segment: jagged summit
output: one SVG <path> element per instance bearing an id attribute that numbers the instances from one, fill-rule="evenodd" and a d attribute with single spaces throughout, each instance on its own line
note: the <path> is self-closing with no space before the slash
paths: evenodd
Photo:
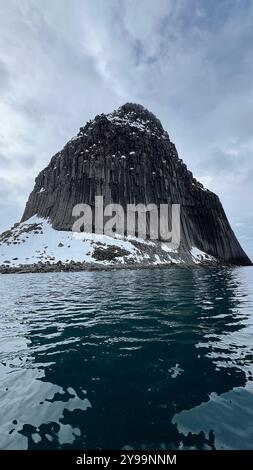
<path id="1" fill-rule="evenodd" d="M 82 127 L 76 137 L 70 140 L 51 160 L 49 164 L 36 178 L 34 189 L 30 195 L 22 219 L 22 223 L 36 215 L 50 221 L 54 229 L 70 231 L 74 221 L 71 211 L 76 204 L 84 203 L 94 206 L 95 196 L 103 195 L 105 204 L 118 203 L 125 207 L 127 203 L 138 204 L 181 204 L 182 249 L 190 250 L 193 246 L 222 262 L 236 264 L 250 264 L 250 261 L 242 249 L 230 226 L 218 197 L 196 180 L 178 155 L 175 145 L 170 141 L 168 133 L 164 130 L 159 120 L 149 111 L 139 104 L 127 103 L 111 113 L 99 115 Z"/>
<path id="2" fill-rule="evenodd" d="M 161 126 L 160 122 L 155 115 L 146 108 L 140 104 L 128 102 L 123 105 L 113 112 L 113 114 L 121 114 L 121 113 L 125 114 L 129 114 L 133 113 L 134 114 L 138 117 L 142 119 L 149 119 L 154 121 L 155 122 L 159 122 Z"/>
<path id="3" fill-rule="evenodd" d="M 108 119 L 117 121 L 117 119 L 125 121 L 125 123 L 129 122 L 129 124 L 139 122 L 146 127 L 156 129 L 162 133 L 166 133 L 165 132 L 162 125 L 159 119 L 151 112 L 139 104 L 133 103 L 126 103 L 110 114 L 106 115 Z"/>
<path id="4" fill-rule="evenodd" d="M 111 113 L 107 114 L 101 113 L 103 114 L 98 115 L 92 120 L 88 121 L 85 126 L 81 127 L 79 133 L 71 141 L 82 138 L 82 137 L 87 135 L 88 132 L 94 133 L 94 129 L 102 128 L 112 129 L 116 126 L 116 129 L 123 126 L 128 129 L 133 131 L 132 127 L 144 133 L 169 140 L 168 133 L 164 130 L 160 121 L 156 116 L 141 105 L 133 103 L 126 103 Z"/>

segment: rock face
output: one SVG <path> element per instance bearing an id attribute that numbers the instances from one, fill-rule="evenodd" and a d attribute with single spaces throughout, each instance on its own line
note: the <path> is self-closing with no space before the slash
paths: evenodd
<path id="1" fill-rule="evenodd" d="M 21 221 L 25 221 L 36 214 L 41 217 L 49 219 L 56 230 L 71 230 L 73 224 L 72 209 L 76 204 L 85 203 L 94 206 L 95 196 L 104 195 L 104 204 L 119 203 L 124 207 L 129 203 L 135 204 L 142 203 L 146 205 L 150 203 L 158 204 L 181 204 L 181 243 L 184 249 L 195 247 L 212 256 L 221 262 L 239 265 L 250 265 L 251 262 L 241 247 L 230 226 L 218 196 L 206 189 L 193 176 L 179 157 L 175 146 L 170 140 L 160 121 L 150 112 L 140 105 L 127 103 L 109 115 L 101 114 L 81 128 L 77 136 L 70 140 L 61 151 L 54 155 L 49 164 L 38 176 L 35 181 L 35 186 L 29 198 Z"/>

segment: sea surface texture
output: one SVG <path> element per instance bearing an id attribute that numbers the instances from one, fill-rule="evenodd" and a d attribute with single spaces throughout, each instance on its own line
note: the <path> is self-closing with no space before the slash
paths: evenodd
<path id="1" fill-rule="evenodd" d="M 127 270 L 104 272 L 58 273 L 1 275 L 0 283 L 0 449 L 233 449 L 251 449 L 253 441 L 253 272 L 252 267 L 238 268 L 172 268 L 171 269 Z"/>

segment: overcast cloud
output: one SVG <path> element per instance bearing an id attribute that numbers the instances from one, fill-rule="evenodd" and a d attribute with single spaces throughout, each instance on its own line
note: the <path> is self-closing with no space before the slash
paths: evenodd
<path id="1" fill-rule="evenodd" d="M 253 210 L 252 206 L 253 146 L 253 0 L 100 0 L 0 0 L 0 230 L 7 228 L 20 218 L 37 174 L 86 121 L 103 112 L 109 112 L 128 101 L 141 103 L 159 117 L 189 169 L 209 188 L 219 195 L 233 228 L 245 249 L 253 255 Z"/>

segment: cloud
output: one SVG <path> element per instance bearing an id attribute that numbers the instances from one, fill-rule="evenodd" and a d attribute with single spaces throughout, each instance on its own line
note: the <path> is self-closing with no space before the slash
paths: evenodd
<path id="1" fill-rule="evenodd" d="M 4 154 L 0 153 L 0 161 L 1 169 L 8 167 L 7 168 L 9 167 L 11 162 L 9 160 Z"/>
<path id="2" fill-rule="evenodd" d="M 7 87 L 8 86 L 9 78 L 9 74 L 7 69 L 4 63 L 0 59 L 0 96 L 4 94 L 3 93 Z"/>
<path id="3" fill-rule="evenodd" d="M 253 37 L 252 33 L 253 5 L 251 1 L 226 0 L 222 2 L 205 0 L 106 0 L 44 0 L 43 5 L 37 1 L 0 0 L 1 13 L 0 58 L 0 111 L 2 118 L 0 133 L 1 177 L 9 183 L 3 187 L 13 200 L 15 193 L 11 191 L 11 184 L 18 188 L 19 202 L 23 204 L 32 188 L 35 176 L 47 164 L 51 157 L 89 119 L 102 112 L 109 112 L 127 101 L 141 102 L 159 117 L 175 143 L 181 156 L 196 176 L 200 175 L 210 188 L 218 193 L 232 223 L 242 220 L 242 206 L 252 223 L 251 214 L 253 163 L 252 159 L 253 111 L 253 66 L 252 57 Z M 1 221 L 6 220 L 6 207 L 0 206 Z M 235 231 L 246 229 L 234 225 Z"/>

